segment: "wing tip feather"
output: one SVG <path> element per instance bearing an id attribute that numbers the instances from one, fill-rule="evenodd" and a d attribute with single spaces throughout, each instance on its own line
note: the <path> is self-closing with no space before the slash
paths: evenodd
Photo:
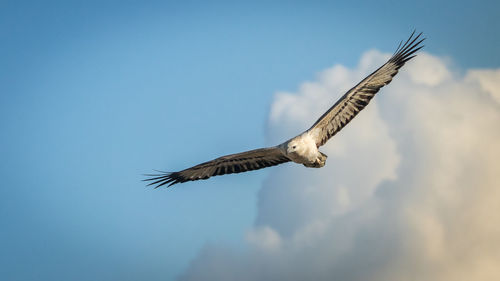
<path id="1" fill-rule="evenodd" d="M 186 180 L 181 177 L 178 172 L 168 172 L 158 171 L 154 171 L 161 173 L 159 174 L 144 174 L 144 176 L 149 177 L 141 181 L 150 182 L 145 186 L 154 186 L 154 189 L 156 189 L 167 184 L 168 184 L 167 188 L 175 184 L 185 182 Z"/>
<path id="2" fill-rule="evenodd" d="M 424 47 L 421 43 L 426 40 L 426 37 L 422 37 L 423 32 L 418 33 L 415 37 L 416 30 L 414 30 L 410 36 L 403 45 L 399 44 L 398 47 L 393 55 L 390 60 L 392 62 L 399 66 L 401 66 L 409 60 L 415 56 L 413 54 Z"/>

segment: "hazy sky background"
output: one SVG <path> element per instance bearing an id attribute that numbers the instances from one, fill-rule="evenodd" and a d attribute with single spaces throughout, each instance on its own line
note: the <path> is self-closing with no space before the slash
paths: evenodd
<path id="1" fill-rule="evenodd" d="M 393 265 L 394 259 L 419 265 L 425 271 L 439 272 L 439 265 L 451 272 L 458 266 L 467 271 L 459 276 L 479 278 L 469 272 L 490 272 L 480 267 L 473 270 L 442 253 L 471 256 L 489 268 L 499 268 L 490 245 L 499 245 L 497 229 L 481 228 L 498 220 L 498 208 L 476 211 L 478 206 L 499 206 L 498 191 L 494 192 L 500 137 L 497 132 L 500 95 L 495 90 L 500 77 L 499 1 L 379 1 L 375 2 L 351 1 L 341 3 L 316 1 L 235 3 L 223 2 L 55 1 L 0 1 L 0 177 L 0 276 L 6 280 L 172 280 L 179 276 L 189 280 L 212 273 L 213 279 L 224 279 L 219 273 L 245 274 L 246 264 L 263 278 L 289 278 L 287 265 L 302 264 L 296 253 L 308 257 L 318 252 L 317 268 L 305 267 L 302 274 L 322 272 L 316 279 L 338 276 L 350 281 L 360 277 L 349 275 L 352 260 L 361 255 L 377 277 L 401 280 L 407 264 Z M 331 156 L 321 170 L 299 170 L 291 165 L 244 174 L 220 177 L 158 190 L 144 187 L 142 174 L 155 170 L 177 170 L 222 155 L 273 144 L 305 128 L 324 112 L 309 101 L 327 107 L 349 85 L 377 66 L 414 29 L 424 32 L 427 38 L 424 57 L 408 67 L 408 71 L 380 93 L 356 128 L 354 120 L 325 151 Z M 368 219 L 375 198 L 382 198 L 381 214 L 403 208 L 397 199 L 416 207 L 381 230 L 378 218 Z M 471 228 L 476 230 L 467 241 L 451 239 L 453 247 L 439 240 L 412 237 L 424 228 L 424 237 L 436 237 L 436 233 L 457 233 Z M 323 247 L 319 241 L 333 245 L 351 245 L 350 234 L 362 229 L 384 240 L 360 236 L 362 246 L 345 249 Z M 363 164 L 378 158 L 377 171 L 356 170 L 358 162 L 341 156 L 352 148 Z M 335 186 L 303 187 L 300 181 L 309 175 L 335 182 Z M 282 105 L 304 105 L 307 121 L 289 109 L 275 111 Z M 433 177 L 428 169 L 438 154 L 443 177 Z M 429 249 L 430 253 L 420 254 L 403 241 L 425 241 L 413 247 Z M 363 249 L 372 249 L 382 257 L 380 264 L 368 258 Z M 320 225 L 319 236 L 308 236 L 309 221 Z M 458 280 L 444 273 L 437 277 L 421 276 L 423 280 Z M 470 198 L 477 195 L 471 204 L 457 204 L 449 198 Z M 432 138 L 442 127 L 456 128 L 436 140 Z M 459 245 L 476 245 L 474 241 L 484 241 L 479 250 L 462 249 Z M 318 91 L 303 86 L 305 81 L 317 81 Z M 338 269 L 333 273 L 322 269 L 321 261 Z M 297 177 L 288 184 L 279 184 L 292 172 Z M 393 248 L 387 246 L 389 237 L 402 242 Z M 432 270 L 421 258 L 435 257 Z M 276 273 L 254 261 L 268 261 Z M 459 154 L 465 148 L 477 147 L 476 153 Z M 475 163 L 475 167 L 463 167 L 455 163 Z M 434 190 L 443 190 L 444 195 L 430 196 Z M 402 269 L 397 274 L 386 269 L 395 267 Z M 335 81 L 330 74 L 345 75 Z M 388 153 L 376 156 L 368 153 L 376 151 Z M 434 207 L 424 215 L 418 210 Z M 234 260 L 230 271 L 223 267 Z M 456 174 L 469 174 L 470 178 L 460 178 Z M 416 105 L 430 110 L 418 112 Z M 472 155 L 485 161 L 474 162 Z M 359 64 L 362 55 L 368 61 Z M 394 248 L 392 255 L 383 251 Z M 482 192 L 470 193 L 473 187 Z"/>

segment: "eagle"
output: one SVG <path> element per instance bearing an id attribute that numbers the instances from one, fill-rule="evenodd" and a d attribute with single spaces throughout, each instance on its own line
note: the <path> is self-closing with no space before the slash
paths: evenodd
<path id="1" fill-rule="evenodd" d="M 416 34 L 415 30 L 405 42 L 400 42 L 394 53 L 388 61 L 348 91 L 332 106 L 306 131 L 276 146 L 252 150 L 220 157 L 177 172 L 159 172 L 159 174 L 147 174 L 145 181 L 150 181 L 148 185 L 153 185 L 157 188 L 164 185 L 171 186 L 175 184 L 189 181 L 204 180 L 214 176 L 245 172 L 269 167 L 292 161 L 310 168 L 322 168 L 325 164 L 327 156 L 318 149 L 350 122 L 370 101 L 381 88 L 390 83 L 401 67 L 408 61 L 416 56 L 416 52 L 423 47 L 422 43 L 426 38 L 421 38 L 422 33 Z"/>

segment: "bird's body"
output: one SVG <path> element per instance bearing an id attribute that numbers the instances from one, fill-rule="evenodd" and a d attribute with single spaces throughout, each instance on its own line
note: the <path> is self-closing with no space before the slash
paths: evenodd
<path id="1" fill-rule="evenodd" d="M 283 143 L 278 146 L 281 150 L 284 155 L 285 155 L 292 161 L 299 164 L 303 164 L 304 166 L 309 167 L 319 168 L 324 166 L 326 161 L 326 155 L 320 152 L 316 144 L 315 139 L 315 135 L 317 135 L 318 130 L 313 130 L 311 131 L 307 131 L 298 136 L 295 137 L 290 140 Z"/>
<path id="2" fill-rule="evenodd" d="M 264 168 L 291 161 L 312 168 L 319 168 L 324 166 L 328 157 L 317 149 L 323 145 L 353 119 L 369 102 L 382 87 L 390 83 L 401 67 L 409 60 L 414 57 L 416 52 L 423 47 L 419 45 L 424 39 L 419 40 L 421 33 L 415 36 L 413 32 L 410 37 L 404 44 L 399 46 L 393 56 L 384 64 L 347 92 L 307 130 L 301 134 L 275 147 L 264 148 L 223 156 L 178 172 L 151 175 L 146 181 L 152 181 L 150 185 L 162 186 L 166 184 L 171 185 L 196 180 L 207 179 L 212 176 L 243 172 Z"/>

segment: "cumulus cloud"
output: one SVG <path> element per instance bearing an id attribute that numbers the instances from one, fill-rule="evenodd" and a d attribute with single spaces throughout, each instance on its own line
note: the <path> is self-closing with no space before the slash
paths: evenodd
<path id="1" fill-rule="evenodd" d="M 369 106 L 321 150 L 329 156 L 326 167 L 319 169 L 307 169 L 301 166 L 287 165 L 274 169 L 259 192 L 257 217 L 254 227 L 248 231 L 246 250 L 236 250 L 223 246 L 206 246 L 180 279 L 185 280 L 465 280 L 500 280 L 500 90 L 500 70 L 469 70 L 462 77 L 452 71 L 444 59 L 421 52 L 418 57 L 406 65 L 390 85 L 382 89 Z M 338 65 L 320 72 L 316 81 L 303 83 L 296 93 L 277 93 L 269 115 L 269 138 L 272 143 L 279 142 L 307 128 L 347 90 L 386 60 L 389 55 L 373 50 L 365 53 L 356 68 L 351 69 Z"/>

